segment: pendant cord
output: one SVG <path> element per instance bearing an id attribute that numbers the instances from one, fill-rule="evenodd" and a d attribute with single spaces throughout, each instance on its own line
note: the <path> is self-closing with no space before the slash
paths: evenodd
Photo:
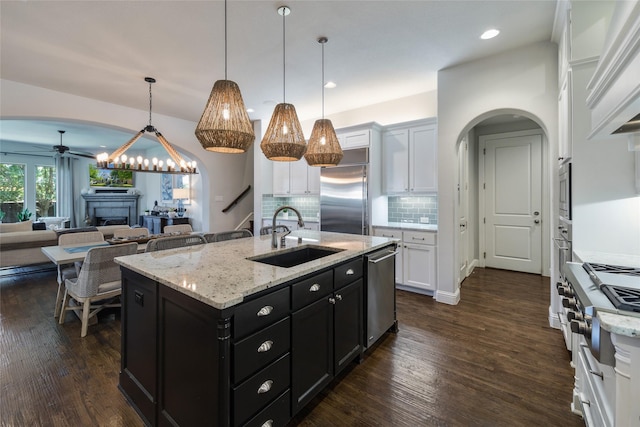
<path id="1" fill-rule="evenodd" d="M 149 82 L 149 127 L 152 127 L 152 90 L 151 88 L 152 82 Z"/>
<path id="2" fill-rule="evenodd" d="M 324 84 L 325 79 L 324 70 L 324 43 L 321 43 L 322 49 L 322 83 L 321 81 L 322 87 L 322 119 L 324 119 L 324 102 L 325 104 L 324 95 Z"/>
<path id="3" fill-rule="evenodd" d="M 282 15 L 283 17 L 283 103 L 286 103 L 286 59 L 285 61 L 286 55 L 285 31 L 285 18 L 286 14 L 284 11 Z"/>
<path id="4" fill-rule="evenodd" d="M 225 23 L 224 28 L 224 49 L 225 53 L 224 55 L 225 61 L 224 59 L 225 65 L 225 80 L 227 80 L 227 0 L 225 0 L 224 5 L 224 12 L 225 20 L 224 18 Z"/>

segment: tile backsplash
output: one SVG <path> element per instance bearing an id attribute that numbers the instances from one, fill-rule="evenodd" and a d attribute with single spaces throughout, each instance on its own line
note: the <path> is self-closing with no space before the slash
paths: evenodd
<path id="1" fill-rule="evenodd" d="M 303 217 L 309 219 L 318 218 L 319 210 L 319 196 L 302 196 L 280 197 L 275 197 L 271 194 L 263 194 L 262 199 L 262 214 L 263 218 L 271 218 L 277 208 L 284 205 L 288 205 L 294 207 L 301 213 Z"/>
<path id="2" fill-rule="evenodd" d="M 394 197 L 388 197 L 388 222 L 403 222 L 420 223 L 421 218 L 428 218 L 430 224 L 437 224 L 438 203 L 436 194 L 431 196 L 418 196 L 404 197 L 400 196 Z"/>

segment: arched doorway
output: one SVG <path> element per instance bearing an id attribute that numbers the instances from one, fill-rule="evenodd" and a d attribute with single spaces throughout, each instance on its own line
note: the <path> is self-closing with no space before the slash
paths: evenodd
<path id="1" fill-rule="evenodd" d="M 457 194 L 455 207 L 458 230 L 456 234 L 456 265 L 459 269 L 459 284 L 478 266 L 484 266 L 525 271 L 514 263 L 495 263 L 496 253 L 500 261 L 512 259 L 516 261 L 531 255 L 528 251 L 536 251 L 535 255 L 539 264 L 533 272 L 540 274 L 549 270 L 550 258 L 549 238 L 551 217 L 549 206 L 549 181 L 548 177 L 549 151 L 546 133 L 535 116 L 523 111 L 501 110 L 488 112 L 479 116 L 468 124 L 458 138 Z M 487 203 L 486 147 L 488 141 L 500 141 L 499 147 L 503 147 L 506 140 L 523 135 L 539 135 L 539 160 L 536 174 L 532 177 L 540 190 L 539 200 L 535 207 L 521 197 L 515 198 L 517 210 L 522 211 L 526 208 L 527 212 L 516 212 L 517 221 L 524 221 L 525 216 L 532 217 L 526 227 L 502 223 L 495 227 L 495 192 L 491 197 L 491 201 Z M 493 169 L 491 189 L 517 191 L 516 183 L 522 184 L 522 178 L 525 174 L 522 168 L 522 157 L 516 160 L 517 166 L 510 164 L 509 156 L 515 153 L 529 153 L 529 148 L 511 149 L 508 143 L 505 150 L 499 149 L 498 159 L 501 163 L 497 179 L 499 185 L 495 185 L 496 145 L 491 142 Z M 500 230 L 496 249 L 495 233 L 492 242 L 487 242 L 487 233 L 494 233 L 496 229 Z M 524 246 L 520 239 L 525 236 L 535 238 L 537 245 L 529 241 Z M 499 193 L 500 201 L 513 202 L 505 193 Z M 505 183 L 505 173 L 513 173 L 517 176 Z M 487 264 L 485 254 L 489 250 L 494 259 Z M 487 226 L 487 217 L 490 213 L 494 215 L 490 222 L 491 230 Z M 511 211 L 514 204 L 501 206 Z M 481 148 L 481 139 L 485 145 Z M 510 235 L 508 231 L 517 231 Z M 536 230 L 539 236 L 534 236 Z"/>

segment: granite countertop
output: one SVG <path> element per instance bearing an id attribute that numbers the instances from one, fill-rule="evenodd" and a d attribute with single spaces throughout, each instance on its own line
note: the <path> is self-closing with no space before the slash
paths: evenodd
<path id="1" fill-rule="evenodd" d="M 373 227 L 384 228 L 390 228 L 407 230 L 426 231 L 437 231 L 438 229 L 437 224 L 412 223 L 406 222 L 380 222 L 373 225 Z"/>
<path id="2" fill-rule="evenodd" d="M 114 259 L 118 264 L 170 287 L 218 309 L 224 309 L 242 302 L 245 297 L 316 271 L 386 246 L 395 241 L 381 237 L 356 235 L 305 230 L 295 230 L 288 236 L 286 249 L 271 249 L 271 235 L 266 235 L 174 249 L 120 257 Z M 290 268 L 277 267 L 249 260 L 245 258 L 289 250 L 298 246 L 298 237 L 303 239 L 301 245 L 311 245 L 326 246 L 343 250 L 334 254 Z"/>
<path id="3" fill-rule="evenodd" d="M 640 338 L 640 317 L 634 317 L 605 312 L 598 312 L 597 315 L 600 320 L 600 324 L 603 329 L 615 334 L 636 338 Z"/>

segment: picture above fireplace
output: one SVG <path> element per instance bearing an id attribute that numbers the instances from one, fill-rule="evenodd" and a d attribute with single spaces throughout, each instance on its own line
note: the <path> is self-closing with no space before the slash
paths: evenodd
<path id="1" fill-rule="evenodd" d="M 90 187 L 95 188 L 103 188 L 107 187 L 112 188 L 132 188 L 134 185 L 134 171 L 130 170 L 109 170 L 97 169 L 94 164 L 89 164 L 89 173 Z"/>

